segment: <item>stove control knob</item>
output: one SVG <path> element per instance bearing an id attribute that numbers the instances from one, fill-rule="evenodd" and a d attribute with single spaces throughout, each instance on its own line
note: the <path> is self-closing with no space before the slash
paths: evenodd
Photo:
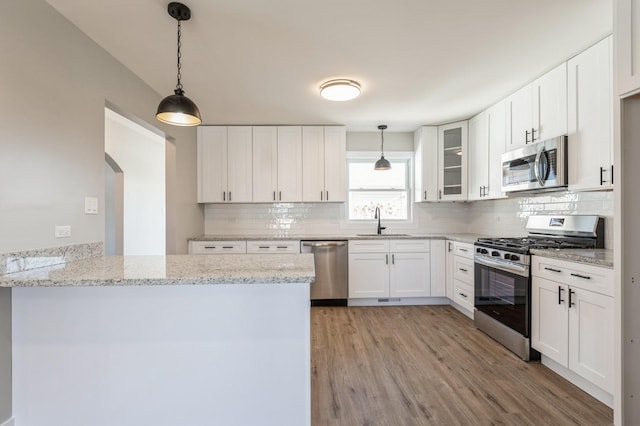
<path id="1" fill-rule="evenodd" d="M 479 253 L 484 255 L 488 254 L 488 250 L 483 248 L 481 249 L 479 249 Z"/>
<path id="2" fill-rule="evenodd" d="M 500 253 L 497 251 L 493 251 L 491 254 L 492 257 L 500 257 Z"/>
<path id="3" fill-rule="evenodd" d="M 509 260 L 516 261 L 520 261 L 520 257 L 518 255 L 512 254 L 511 254 L 509 258 L 511 259 Z"/>

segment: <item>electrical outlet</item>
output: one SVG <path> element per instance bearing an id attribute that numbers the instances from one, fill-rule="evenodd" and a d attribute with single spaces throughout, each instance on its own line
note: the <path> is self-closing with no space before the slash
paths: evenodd
<path id="1" fill-rule="evenodd" d="M 58 226 L 55 226 L 55 238 L 66 238 L 71 236 L 71 227 L 70 225 L 60 226 L 56 225 Z"/>

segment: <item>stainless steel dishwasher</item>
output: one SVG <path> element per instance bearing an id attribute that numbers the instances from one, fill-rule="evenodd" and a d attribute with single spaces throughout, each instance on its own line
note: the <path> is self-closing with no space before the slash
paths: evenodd
<path id="1" fill-rule="evenodd" d="M 348 246 L 347 241 L 341 240 L 332 240 L 330 241 L 301 241 L 301 253 L 314 253 L 314 258 L 316 278 L 314 283 L 311 286 L 311 302 L 312 306 L 346 306 L 348 297 Z"/>

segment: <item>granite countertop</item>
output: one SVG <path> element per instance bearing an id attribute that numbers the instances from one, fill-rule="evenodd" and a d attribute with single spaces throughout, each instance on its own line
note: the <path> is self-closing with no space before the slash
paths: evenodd
<path id="1" fill-rule="evenodd" d="M 471 234 L 441 234 L 409 233 L 387 234 L 363 234 L 324 235 L 310 234 L 306 235 L 302 234 L 294 235 L 249 235 L 245 234 L 239 235 L 206 235 L 190 238 L 189 241 L 227 241 L 232 240 L 243 241 L 290 240 L 351 240 L 384 239 L 447 239 L 469 243 L 473 243 L 479 238 L 485 235 Z"/>
<path id="2" fill-rule="evenodd" d="M 222 254 L 213 256 L 198 255 L 138 256 L 97 256 L 0 276 L 0 287 L 73 286 L 130 286 L 153 285 L 193 285 L 279 283 L 312 283 L 315 279 L 313 254 L 267 254 L 245 255 Z"/>
<path id="3" fill-rule="evenodd" d="M 605 267 L 613 269 L 614 251 L 610 249 L 563 249 L 559 250 L 553 249 L 531 249 L 532 254 L 545 257 L 554 258 Z"/>

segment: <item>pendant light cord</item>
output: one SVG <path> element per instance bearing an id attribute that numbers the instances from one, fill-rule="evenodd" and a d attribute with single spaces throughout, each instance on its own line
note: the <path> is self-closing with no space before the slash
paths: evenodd
<path id="1" fill-rule="evenodd" d="M 177 43 L 177 80 L 176 93 L 183 94 L 181 79 L 181 19 L 178 19 Z"/>

